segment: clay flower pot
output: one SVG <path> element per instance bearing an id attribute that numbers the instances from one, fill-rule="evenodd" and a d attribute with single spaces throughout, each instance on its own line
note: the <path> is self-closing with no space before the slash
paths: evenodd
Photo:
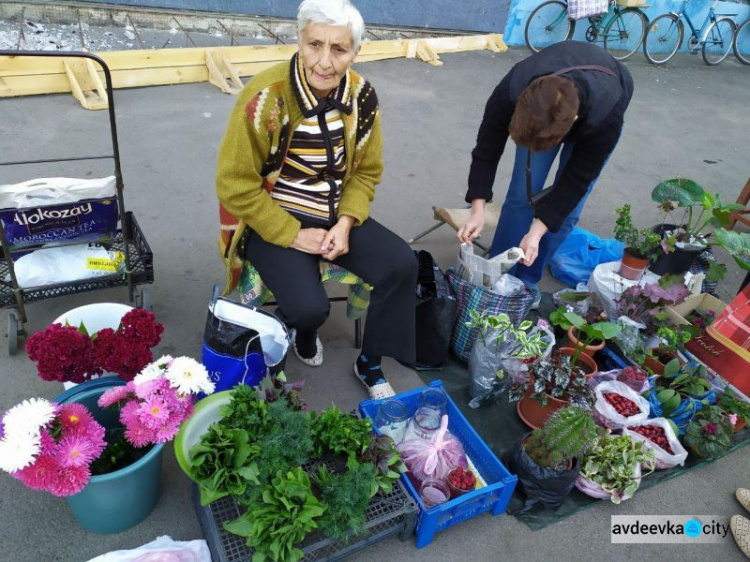
<path id="1" fill-rule="evenodd" d="M 556 411 L 568 406 L 569 402 L 566 400 L 557 399 L 547 394 L 548 401 L 546 406 L 540 405 L 535 399 L 531 397 L 533 385 L 533 379 L 532 379 L 523 398 L 518 402 L 516 407 L 518 416 L 528 426 L 533 429 L 537 429 L 543 426 L 547 419 Z"/>
<path id="2" fill-rule="evenodd" d="M 577 365 L 584 370 L 586 378 L 590 378 L 598 373 L 598 367 L 596 362 L 588 352 L 584 349 L 578 356 Z M 577 351 L 573 348 L 566 347 L 562 347 L 557 350 L 557 352 L 562 355 L 572 356 Z"/>
<path id="3" fill-rule="evenodd" d="M 569 340 L 571 344 L 574 348 L 584 347 L 584 352 L 590 356 L 592 356 L 597 351 L 603 349 L 606 342 L 602 341 L 598 344 L 594 345 L 583 346 L 583 342 L 580 341 L 577 337 L 577 329 L 575 326 L 571 326 L 568 330 L 567 334 Z"/>
<path id="4" fill-rule="evenodd" d="M 635 281 L 639 280 L 642 276 L 649 263 L 649 259 L 638 258 L 630 254 L 626 249 L 618 271 L 619 275 L 626 279 Z"/>
<path id="5" fill-rule="evenodd" d="M 650 354 L 646 356 L 643 366 L 649 369 L 655 375 L 663 375 L 665 366 L 671 359 L 678 358 L 677 354 L 671 351 L 657 348 L 650 348 L 650 351 L 658 351 L 658 355 L 654 355 Z M 681 367 L 685 362 L 679 359 Z"/>

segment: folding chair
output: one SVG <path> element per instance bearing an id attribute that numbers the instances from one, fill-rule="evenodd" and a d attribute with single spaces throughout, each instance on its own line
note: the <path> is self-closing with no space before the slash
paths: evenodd
<path id="1" fill-rule="evenodd" d="M 445 224 L 450 225 L 457 232 L 470 216 L 470 207 L 458 209 L 452 209 L 440 208 L 433 206 L 434 218 L 438 223 L 408 240 L 408 244 L 412 244 Z M 485 207 L 485 229 L 494 232 L 499 221 L 501 206 L 497 203 L 488 203 Z M 482 250 L 485 255 L 489 252 L 489 248 L 474 240 L 474 244 Z"/>
<path id="2" fill-rule="evenodd" d="M 750 226 L 750 220 L 744 216 L 750 214 L 750 207 L 748 207 L 748 203 L 750 200 L 750 178 L 748 180 L 741 192 L 736 202 L 746 207 L 744 210 L 732 213 L 731 218 L 731 222 L 728 228 L 729 230 L 733 230 L 738 220 L 746 226 Z"/>

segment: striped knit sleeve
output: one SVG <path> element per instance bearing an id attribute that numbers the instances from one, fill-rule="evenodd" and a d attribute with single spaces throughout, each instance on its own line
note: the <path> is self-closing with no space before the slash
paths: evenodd
<path id="1" fill-rule="evenodd" d="M 338 210 L 339 216 L 346 215 L 353 217 L 358 225 L 365 221 L 369 215 L 370 204 L 374 198 L 376 184 L 380 182 L 383 170 L 382 147 L 382 137 L 380 125 L 380 111 L 377 96 L 369 82 L 364 82 L 357 96 L 358 111 L 355 153 L 353 161 L 354 170 L 343 189 L 341 201 Z"/>

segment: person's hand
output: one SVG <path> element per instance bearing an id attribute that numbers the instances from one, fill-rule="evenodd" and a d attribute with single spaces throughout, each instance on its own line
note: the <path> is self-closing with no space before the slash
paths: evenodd
<path id="1" fill-rule="evenodd" d="M 324 258 L 330 261 L 336 260 L 336 258 L 349 252 L 349 237 L 350 231 L 354 223 L 354 218 L 349 216 L 341 216 L 338 221 L 327 233 L 320 246 L 321 252 Z"/>
<path id="2" fill-rule="evenodd" d="M 463 243 L 471 245 L 473 241 L 480 237 L 485 222 L 484 209 L 485 200 L 477 199 L 472 201 L 472 206 L 469 218 L 460 228 L 457 233 L 458 238 Z"/>
<path id="3" fill-rule="evenodd" d="M 531 266 L 539 255 L 539 246 L 541 239 L 548 230 L 545 224 L 538 219 L 534 219 L 528 233 L 524 236 L 519 245 L 519 247 L 524 251 L 525 257 L 519 261 L 526 266 Z"/>
<path id="4" fill-rule="evenodd" d="M 325 229 L 315 228 L 305 228 L 300 229 L 294 241 L 292 242 L 291 247 L 295 249 L 306 253 L 319 255 L 323 253 L 322 246 L 328 233 Z"/>

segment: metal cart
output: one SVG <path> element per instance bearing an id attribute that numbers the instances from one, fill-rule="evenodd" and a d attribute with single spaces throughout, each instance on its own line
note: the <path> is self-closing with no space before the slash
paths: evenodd
<path id="1" fill-rule="evenodd" d="M 124 256 L 124 265 L 122 271 L 109 275 L 76 281 L 32 287 L 19 287 L 10 248 L 6 237 L 4 225 L 0 222 L 0 243 L 4 260 L 0 261 L 0 309 L 9 309 L 7 331 L 9 355 L 16 355 L 19 338 L 27 335 L 24 325 L 27 321 L 25 304 L 56 297 L 121 286 L 128 286 L 130 301 L 143 308 L 151 309 L 150 293 L 144 288 L 138 290 L 137 285 L 153 283 L 154 277 L 152 252 L 132 212 L 125 212 L 123 192 L 124 187 L 121 170 L 111 74 L 107 65 L 99 56 L 86 52 L 10 51 L 0 49 L 0 57 L 47 57 L 91 59 L 102 67 L 105 76 L 112 147 L 112 153 L 79 157 L 0 162 L 0 166 L 11 166 L 63 162 L 113 159 L 119 224 L 116 235 L 105 244 L 109 249 L 122 252 Z M 75 240 L 70 240 L 68 244 L 76 244 Z M 0 184 L 3 176 L 0 172 Z"/>

